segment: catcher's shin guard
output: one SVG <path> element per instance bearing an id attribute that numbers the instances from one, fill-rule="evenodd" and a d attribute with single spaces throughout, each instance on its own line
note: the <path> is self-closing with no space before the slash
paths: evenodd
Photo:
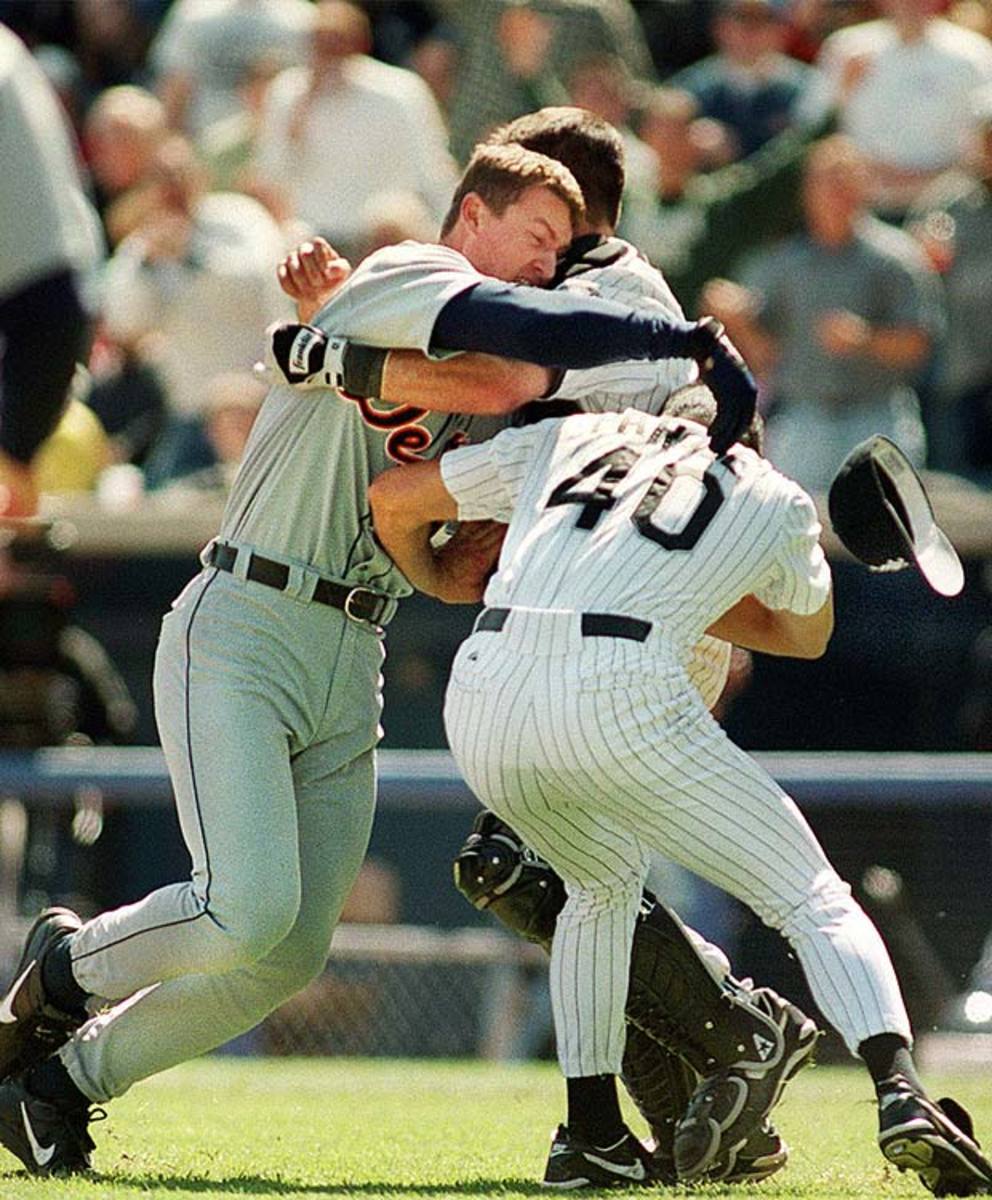
<path id="1" fill-rule="evenodd" d="M 685 1059 L 702 1076 L 724 1067 L 768 1069 L 784 1054 L 784 1040 L 780 1027 L 765 1010 L 752 1000 L 750 992 L 729 975 L 722 981 L 711 971 L 677 917 L 649 893 L 645 892 L 634 935 L 626 1015 L 627 1020 Z"/>
<path id="2" fill-rule="evenodd" d="M 622 1082 L 641 1115 L 649 1126 L 655 1144 L 653 1154 L 660 1175 L 669 1177 L 666 1182 L 675 1182 L 674 1143 L 676 1126 L 683 1116 L 698 1081 L 696 1074 L 681 1058 L 663 1046 L 652 1037 L 628 1022 L 621 1075 Z"/>

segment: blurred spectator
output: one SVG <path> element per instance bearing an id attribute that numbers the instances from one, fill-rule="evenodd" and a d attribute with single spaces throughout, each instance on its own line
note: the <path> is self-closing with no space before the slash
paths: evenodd
<path id="1" fill-rule="evenodd" d="M 104 317 L 107 335 L 126 346 L 153 354 L 165 386 L 169 419 L 144 463 L 150 488 L 213 460 L 203 434 L 203 382 L 223 370 L 250 370 L 260 353 L 264 330 L 271 321 L 291 312 L 278 286 L 274 269 L 283 252 L 281 231 L 267 211 L 256 201 L 242 194 L 205 192 L 203 172 L 187 140 L 175 134 L 157 152 L 154 171 L 155 203 L 139 227 L 119 245 L 107 267 Z"/>
<path id="2" fill-rule="evenodd" d="M 212 188 L 216 190 L 244 190 L 265 202 L 254 190 L 254 173 L 252 165 L 267 92 L 272 81 L 281 68 L 277 59 L 262 56 L 248 64 L 237 86 L 239 101 L 238 110 L 211 123 L 203 130 L 199 140 L 199 152 L 209 172 Z"/>
<path id="3" fill-rule="evenodd" d="M 657 77 L 667 81 L 673 73 L 699 60 L 712 50 L 711 19 L 717 0 L 632 0 L 643 29 Z"/>
<path id="4" fill-rule="evenodd" d="M 75 0 L 71 7 L 75 24 L 72 48 L 81 68 L 86 90 L 84 101 L 87 106 L 105 87 L 144 82 L 146 56 L 156 25 L 154 9 L 147 11 L 135 0 Z"/>
<path id="5" fill-rule="evenodd" d="M 929 465 L 964 475 L 992 485 L 992 340 L 989 336 L 989 315 L 992 311 L 992 88 L 986 88 L 976 100 L 976 159 L 973 171 L 955 170 L 939 178 L 922 196 L 910 216 L 910 229 L 916 233 L 944 280 L 949 323 L 941 354 L 927 391 L 928 436 L 930 444 Z"/>
<path id="6" fill-rule="evenodd" d="M 422 0 L 363 0 L 363 7 L 369 15 L 373 31 L 373 41 L 372 52 L 376 58 L 395 65 L 410 66 L 410 58 L 418 44 L 425 39 L 436 35 L 442 20 L 440 5 Z"/>
<path id="7" fill-rule="evenodd" d="M 899 220 L 934 176 L 958 163 L 964 151 L 975 90 L 992 80 L 992 44 L 984 37 L 935 15 L 936 0 L 877 0 L 883 18 L 839 30 L 826 40 L 817 61 L 821 72 L 820 89 L 838 109 L 842 127 L 868 157 L 872 172 L 872 205 L 883 214 Z"/>
<path id="8" fill-rule="evenodd" d="M 32 464 L 36 486 L 41 497 L 91 492 L 95 487 L 100 474 L 113 460 L 111 442 L 99 419 L 86 402 L 90 385 L 89 372 L 78 365 L 70 390 L 69 401 L 56 427 L 38 450 Z"/>
<path id="9" fill-rule="evenodd" d="M 316 6 L 308 66 L 282 72 L 269 87 L 257 145 L 256 174 L 263 186 L 285 189 L 291 212 L 349 256 L 367 234 L 361 220 L 362 207 L 373 195 L 387 188 L 417 192 L 439 223 L 445 212 L 457 176 L 447 148 L 443 120 L 429 88 L 413 72 L 369 58 L 371 39 L 368 19 L 359 7 L 344 0 L 324 0 Z"/>
<path id="10" fill-rule="evenodd" d="M 517 0 L 478 0 L 468 3 L 448 3 L 448 15 L 463 53 L 449 113 L 452 149 L 458 161 L 466 161 L 475 143 L 483 139 L 495 126 L 544 105 L 565 103 L 559 81 L 567 79 L 579 62 L 598 55 L 616 55 L 637 79 L 652 80 L 653 68 L 641 25 L 629 0 L 538 0 L 525 4 Z M 539 58 L 541 71 L 533 69 L 534 58 Z"/>
<path id="11" fill-rule="evenodd" d="M 111 246 L 116 245 L 142 218 L 152 192 L 149 177 L 154 157 L 167 132 L 165 108 L 153 94 L 138 86 L 122 85 L 105 90 L 88 110 L 83 129 L 84 152 L 91 172 L 97 205 Z"/>
<path id="12" fill-rule="evenodd" d="M 111 441 L 112 462 L 142 465 L 165 424 L 167 405 L 164 384 L 154 364 L 145 360 L 140 353 L 140 341 L 116 343 L 98 332 L 90 360 L 91 378 L 87 402 Z"/>
<path id="13" fill-rule="evenodd" d="M 641 225 L 643 212 L 652 210 L 658 185 L 658 162 L 653 151 L 636 135 L 630 124 L 630 117 L 644 90 L 631 76 L 623 60 L 616 56 L 603 54 L 580 60 L 569 75 L 567 81 L 569 97 L 572 104 L 593 112 L 613 125 L 620 133 L 624 143 L 626 174 L 619 231 L 626 238 Z"/>
<path id="14" fill-rule="evenodd" d="M 198 469 L 175 477 L 161 491 L 163 497 L 180 500 L 184 497 L 201 496 L 205 493 L 226 496 L 241 460 L 251 430 L 268 389 L 252 374 L 244 372 L 227 372 L 216 376 L 205 384 L 204 415 L 204 435 L 213 457 L 213 462 Z"/>
<path id="15" fill-rule="evenodd" d="M 720 318 L 746 358 L 768 384 L 767 454 L 779 469 L 813 491 L 825 490 L 848 449 L 875 432 L 894 439 L 918 465 L 924 460 L 924 435 L 912 386 L 927 359 L 942 322 L 938 281 L 910 236 L 871 217 L 867 209 L 868 174 L 862 157 L 848 138 L 836 134 L 814 145 L 805 164 L 803 191 L 806 231 L 756 256 L 743 275 L 745 286 L 715 279 L 704 289 L 700 307 Z"/>
<path id="16" fill-rule="evenodd" d="M 645 218 L 629 226 L 631 239 L 653 263 L 663 271 L 687 313 L 699 314 L 699 291 L 709 278 L 727 273 L 741 257 L 763 243 L 796 231 L 801 225 L 799 194 L 802 165 L 816 130 L 796 129 L 780 134 L 745 161 L 703 174 L 701 165 L 710 159 L 710 122 L 697 117 L 696 101 L 689 93 L 667 87 L 655 89 L 645 107 L 640 124 L 641 139 L 656 153 L 659 164 L 658 196 Z"/>
<path id="17" fill-rule="evenodd" d="M 958 2 L 951 4 L 946 13 L 947 18 L 954 23 L 988 38 L 992 38 L 992 4 L 987 0 L 958 0 Z"/>
<path id="18" fill-rule="evenodd" d="M 713 21 L 713 34 L 716 52 L 675 75 L 668 83 L 691 93 L 699 104 L 699 115 L 718 121 L 729 131 L 735 158 L 746 157 L 794 123 L 798 104 L 814 75 L 812 68 L 784 54 L 787 31 L 787 9 L 783 0 L 719 0 Z"/>
<path id="19" fill-rule="evenodd" d="M 0 25 L 0 109 L 4 117 L 0 138 L 0 213 L 0 334 L 5 342 L 0 375 L 0 464 L 6 481 L 0 493 L 0 514 L 26 516 L 35 510 L 37 497 L 30 466 L 35 451 L 57 424 L 77 362 L 87 356 L 90 338 L 90 319 L 83 288 L 102 253 L 98 221 L 84 195 L 65 115 L 40 67 L 13 33 Z"/>
<path id="20" fill-rule="evenodd" d="M 868 21 L 876 15 L 874 0 L 791 0 L 788 10 L 788 22 L 785 49 L 787 53 L 803 62 L 812 63 L 816 58 L 823 43 L 829 35 L 846 26 Z"/>
<path id="21" fill-rule="evenodd" d="M 306 0 L 175 0 L 151 46 L 150 57 L 172 128 L 184 130 L 196 141 L 209 124 L 239 111 L 241 101 L 237 89 L 253 63 L 261 58 L 274 59 L 286 67 L 303 62 L 313 19 L 313 6 Z"/>
<path id="22" fill-rule="evenodd" d="M 169 0 L 0 0 L 0 20 L 10 26 L 34 52 L 43 46 L 64 48 L 71 52 L 78 72 L 79 102 L 84 110 L 104 88 L 125 83 L 142 82 L 147 48 Z"/>
<path id="23" fill-rule="evenodd" d="M 74 54 L 63 46 L 46 43 L 33 48 L 32 54 L 51 85 L 75 134 L 80 135 L 84 95 L 82 71 Z"/>

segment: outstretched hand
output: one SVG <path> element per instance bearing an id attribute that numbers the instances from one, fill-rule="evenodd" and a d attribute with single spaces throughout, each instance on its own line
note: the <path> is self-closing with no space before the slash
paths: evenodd
<path id="1" fill-rule="evenodd" d="M 301 243 L 278 264 L 277 275 L 281 289 L 296 303 L 298 319 L 304 323 L 309 321 L 350 276 L 352 269 L 351 263 L 343 257 L 321 236 Z"/>

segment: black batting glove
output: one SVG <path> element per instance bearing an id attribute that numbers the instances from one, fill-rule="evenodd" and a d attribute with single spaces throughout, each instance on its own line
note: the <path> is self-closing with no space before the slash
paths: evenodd
<path id="1" fill-rule="evenodd" d="M 271 368 L 277 377 L 297 388 L 338 388 L 342 382 L 342 361 L 347 341 L 339 337 L 330 337 L 314 326 L 297 323 L 286 322 L 273 325 L 267 330 L 266 365 Z"/>

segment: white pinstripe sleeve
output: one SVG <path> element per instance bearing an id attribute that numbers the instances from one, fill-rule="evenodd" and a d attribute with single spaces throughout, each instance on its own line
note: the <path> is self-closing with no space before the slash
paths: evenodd
<path id="1" fill-rule="evenodd" d="M 769 578 L 754 594 L 770 609 L 787 610 L 800 615 L 809 615 L 819 610 L 828 598 L 831 584 L 831 572 L 819 540 L 821 527 L 813 500 L 797 485 L 793 485 L 791 492 L 786 494 L 783 516 L 784 527 L 780 550 Z"/>
<path id="2" fill-rule="evenodd" d="M 483 443 L 461 447 L 444 453 L 439 460 L 442 482 L 457 503 L 459 520 L 492 519 L 508 523 L 538 443 L 543 436 L 538 426 L 507 429 Z"/>

